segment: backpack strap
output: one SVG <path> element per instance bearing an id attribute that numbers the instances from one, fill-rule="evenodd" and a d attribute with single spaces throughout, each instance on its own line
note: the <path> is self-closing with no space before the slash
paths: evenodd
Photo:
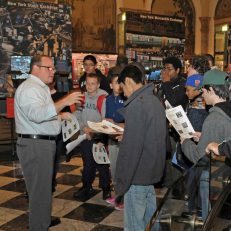
<path id="1" fill-rule="evenodd" d="M 97 100 L 97 108 L 100 114 L 102 113 L 102 108 L 103 102 L 106 97 L 106 95 L 100 95 Z"/>
<path id="2" fill-rule="evenodd" d="M 102 113 L 102 108 L 103 102 L 106 97 L 106 95 L 100 95 L 97 100 L 97 108 L 100 114 Z M 81 107 L 84 107 L 85 101 L 85 96 L 84 96 L 81 102 Z"/>

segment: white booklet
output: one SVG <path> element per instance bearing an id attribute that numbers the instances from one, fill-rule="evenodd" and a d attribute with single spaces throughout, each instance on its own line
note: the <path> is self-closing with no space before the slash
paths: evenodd
<path id="1" fill-rule="evenodd" d="M 82 141 L 86 139 L 86 134 L 82 134 L 84 135 L 79 135 L 77 139 L 71 142 L 66 145 L 66 150 L 67 148 L 66 154 L 70 153 L 73 149 L 79 145 Z"/>
<path id="2" fill-rule="evenodd" d="M 193 133 L 195 133 L 195 132 L 186 114 L 181 105 L 178 106 L 167 110 L 166 111 L 166 116 L 169 121 L 181 137 L 186 138 L 191 138 L 193 137 Z"/>
<path id="3" fill-rule="evenodd" d="M 92 153 L 93 151 L 93 157 L 97 164 L 110 164 L 110 160 L 109 160 L 107 152 L 105 148 L 106 147 L 99 144 L 93 144 Z"/>
<path id="4" fill-rule="evenodd" d="M 122 134 L 124 130 L 123 128 L 117 125 L 106 120 L 102 120 L 101 122 L 95 122 L 87 121 L 87 123 L 90 128 L 96 132 L 108 134 Z"/>
<path id="5" fill-rule="evenodd" d="M 70 138 L 77 132 L 80 130 L 80 127 L 77 119 L 75 115 L 73 113 L 71 116 L 71 121 L 67 121 L 67 120 L 62 121 L 62 130 L 63 140 L 64 142 Z"/>

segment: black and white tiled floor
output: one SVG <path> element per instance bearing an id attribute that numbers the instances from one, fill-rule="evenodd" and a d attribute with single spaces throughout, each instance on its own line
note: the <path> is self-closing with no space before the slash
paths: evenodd
<path id="1" fill-rule="evenodd" d="M 109 230 L 118 231 L 123 230 L 123 211 L 117 211 L 106 203 L 102 198 L 102 193 L 98 186 L 98 178 L 94 181 L 95 195 L 85 201 L 79 201 L 73 198 L 73 194 L 77 189 L 81 187 L 81 174 L 82 162 L 80 157 L 74 157 L 70 162 L 66 163 L 65 161 L 61 162 L 59 172 L 57 178 L 57 186 L 56 191 L 53 195 L 52 212 L 52 217 L 61 217 L 61 224 L 49 229 L 52 230 L 63 231 L 65 230 L 70 231 L 74 230 L 89 231 L 99 231 Z M 6 231 L 10 230 L 21 231 L 27 230 L 28 216 L 28 200 L 24 197 L 25 187 L 18 161 L 12 161 L 10 162 L 0 162 L 0 169 L 0 231 Z"/>
<path id="2" fill-rule="evenodd" d="M 61 218 L 61 224 L 49 229 L 52 231 L 123 231 L 123 211 L 118 211 L 106 203 L 102 198 L 102 193 L 98 186 L 99 185 L 98 176 L 93 185 L 95 192 L 93 196 L 83 201 L 74 199 L 72 194 L 81 187 L 81 176 L 82 162 L 81 157 L 77 155 L 70 162 L 66 162 L 63 156 L 57 176 L 57 183 L 56 191 L 53 195 L 52 210 L 52 216 Z M 0 231 L 28 231 L 28 201 L 24 196 L 25 186 L 20 166 L 16 156 L 12 156 L 12 151 L 13 149 L 10 142 L 10 134 L 9 129 L 11 124 L 7 121 L 0 119 Z M 172 208 L 175 214 L 177 209 L 180 209 L 180 205 L 186 208 L 185 201 L 173 200 L 168 207 L 168 209 Z M 214 231 L 222 231 L 221 227 L 226 227 L 230 221 L 222 219 L 218 223 L 219 228 Z M 156 190 L 158 203 L 162 199 L 167 189 Z M 221 188 L 216 181 L 212 188 Z M 177 231 L 185 230 L 177 228 L 170 230 Z M 8 142 L 5 146 L 5 140 Z"/>
<path id="3" fill-rule="evenodd" d="M 93 185 L 96 193 L 90 198 L 88 198 L 84 201 L 77 200 L 73 198 L 73 193 L 81 187 L 81 176 L 82 162 L 81 157 L 77 155 L 68 162 L 65 161 L 65 157 L 63 156 L 57 176 L 57 183 L 56 191 L 53 195 L 52 210 L 52 216 L 61 218 L 61 224 L 51 228 L 49 230 L 62 231 L 123 231 L 123 211 L 118 211 L 106 203 L 102 198 L 102 193 L 98 186 L 99 185 L 98 176 Z M 24 231 L 28 230 L 28 200 L 24 197 L 25 189 L 25 185 L 19 163 L 15 154 L 13 156 L 13 150 L 16 148 L 12 145 L 11 138 L 11 128 L 15 138 L 13 120 L 9 120 L 3 117 L 0 117 L 0 231 Z"/>

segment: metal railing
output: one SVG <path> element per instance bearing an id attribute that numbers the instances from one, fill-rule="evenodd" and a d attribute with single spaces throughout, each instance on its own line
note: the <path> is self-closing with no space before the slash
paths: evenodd
<path id="1" fill-rule="evenodd" d="M 212 160 L 210 155 L 209 168 L 208 167 L 209 175 L 209 180 L 208 184 L 209 190 L 209 204 L 208 208 L 209 212 L 207 218 L 203 221 L 201 216 L 198 212 L 190 214 L 188 211 L 187 201 L 184 196 L 189 192 L 182 192 L 181 191 L 182 195 L 181 199 L 176 199 L 172 196 L 172 192 L 173 188 L 177 188 L 181 185 L 186 183 L 188 175 L 188 171 L 185 171 L 180 178 L 175 181 L 173 185 L 169 188 L 163 198 L 160 202 L 157 208 L 145 230 L 148 231 L 212 231 L 221 231 L 230 221 L 225 221 L 228 219 L 223 219 L 221 223 L 222 223 L 224 227 L 218 226 L 218 230 L 214 224 L 213 225 L 216 216 L 218 216 L 222 206 L 225 202 L 231 193 L 231 185 L 230 181 L 231 173 L 231 167 L 226 165 L 224 162 L 224 158 Z M 193 168 L 199 168 L 196 164 Z M 231 212 L 231 206 L 229 203 L 230 210 Z M 201 201 L 197 204 L 200 205 Z"/>

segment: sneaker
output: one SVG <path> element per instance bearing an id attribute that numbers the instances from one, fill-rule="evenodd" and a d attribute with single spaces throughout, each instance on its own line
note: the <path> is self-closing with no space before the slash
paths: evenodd
<path id="1" fill-rule="evenodd" d="M 120 211 L 124 210 L 124 204 L 122 203 L 118 204 L 115 206 L 115 209 Z"/>
<path id="2" fill-rule="evenodd" d="M 111 205 L 116 206 L 116 197 L 109 197 L 111 198 L 107 198 L 106 201 L 107 203 Z"/>

